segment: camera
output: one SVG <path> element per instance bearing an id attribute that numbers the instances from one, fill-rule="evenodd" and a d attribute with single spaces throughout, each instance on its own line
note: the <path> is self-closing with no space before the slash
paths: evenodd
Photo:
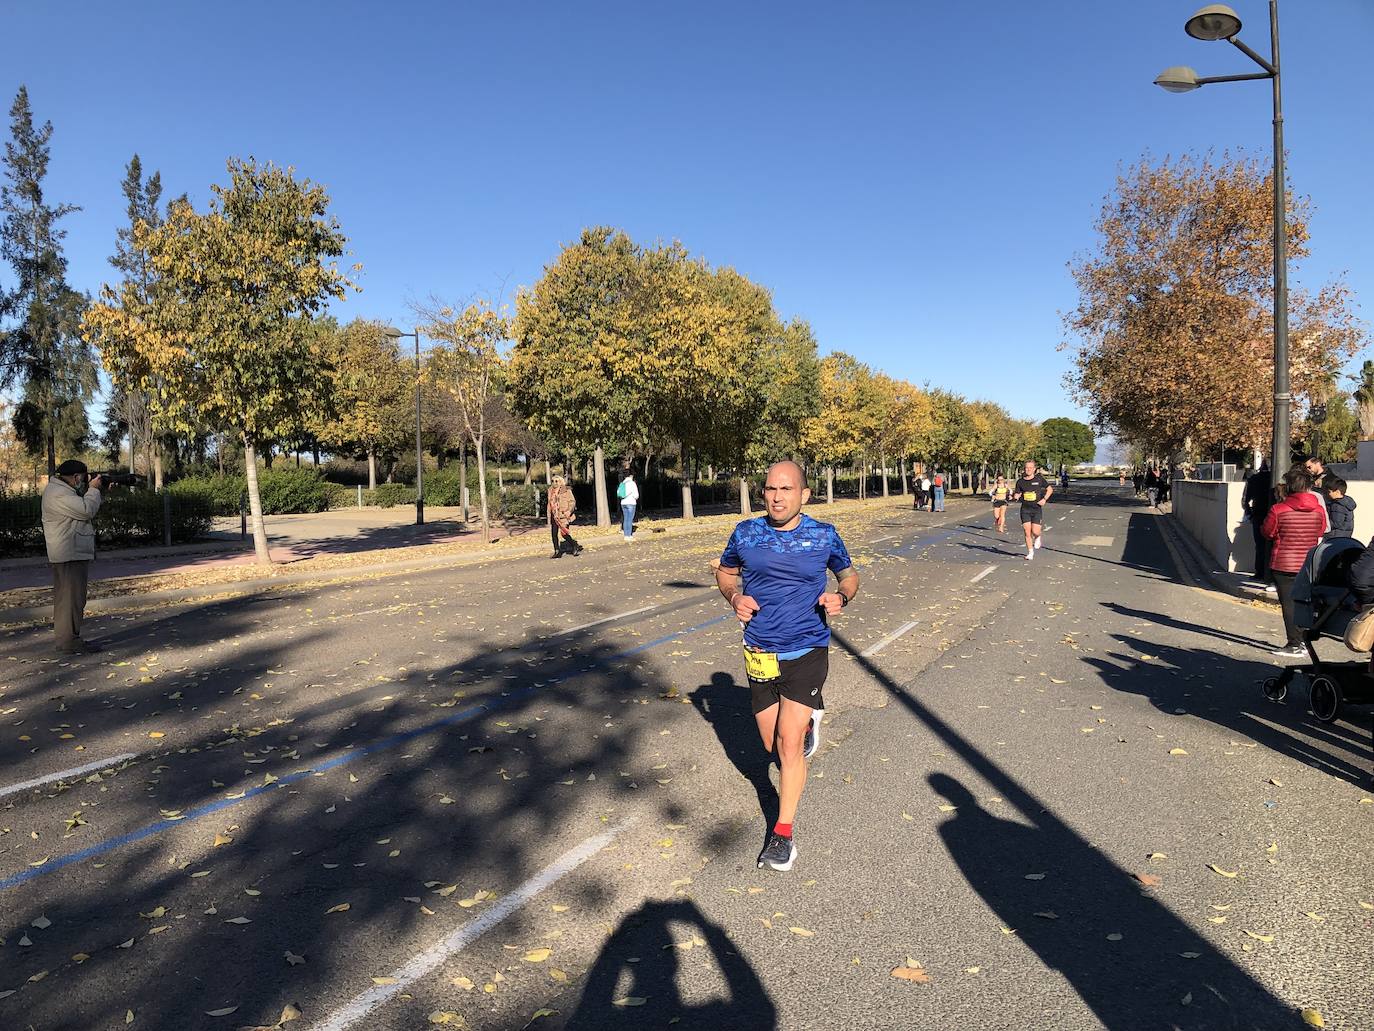
<path id="1" fill-rule="evenodd" d="M 112 470 L 94 472 L 90 474 L 90 480 L 100 477 L 107 485 L 129 487 L 146 487 L 147 477 L 142 475 L 123 471 Z"/>

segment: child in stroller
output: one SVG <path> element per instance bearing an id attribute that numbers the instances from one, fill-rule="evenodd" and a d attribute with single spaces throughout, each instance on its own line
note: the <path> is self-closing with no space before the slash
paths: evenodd
<path id="1" fill-rule="evenodd" d="M 1364 603 L 1374 604 L 1374 544 L 1368 549 L 1352 538 L 1331 538 L 1317 545 L 1308 555 L 1293 587 L 1296 623 L 1311 662 L 1287 667 L 1279 676 L 1267 679 L 1262 686 L 1266 698 L 1282 702 L 1292 679 L 1301 671 L 1308 679 L 1312 713 L 1321 722 L 1331 722 L 1339 716 L 1343 704 L 1374 704 L 1374 675 L 1371 671 L 1371 661 L 1336 663 L 1319 659 L 1313 643 L 1322 636 L 1344 641 L 1345 631 Z"/>

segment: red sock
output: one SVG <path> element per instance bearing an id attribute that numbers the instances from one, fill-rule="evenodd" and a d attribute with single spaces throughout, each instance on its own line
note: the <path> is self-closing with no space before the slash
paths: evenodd
<path id="1" fill-rule="evenodd" d="M 792 836 L 792 824 L 788 823 L 776 822 L 774 829 L 774 833 L 783 837 L 790 839 Z"/>

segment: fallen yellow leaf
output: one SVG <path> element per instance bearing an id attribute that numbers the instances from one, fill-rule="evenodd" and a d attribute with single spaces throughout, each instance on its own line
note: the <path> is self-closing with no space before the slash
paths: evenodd
<path id="1" fill-rule="evenodd" d="M 325 911 L 326 915 L 336 913 L 346 912 L 351 909 L 351 903 L 345 902 L 331 907 Z"/>
<path id="2" fill-rule="evenodd" d="M 551 949 L 546 947 L 535 949 L 528 952 L 522 957 L 523 961 L 531 963 L 539 963 L 543 962 L 549 958 L 551 954 Z"/>
<path id="3" fill-rule="evenodd" d="M 806 937 L 814 936 L 815 932 L 806 928 L 798 927 L 789 927 L 790 932 L 799 936 Z"/>
<path id="4" fill-rule="evenodd" d="M 1325 1027 L 1324 1020 L 1320 1012 L 1315 1009 L 1309 1008 L 1305 1008 L 1301 1010 L 1301 1018 L 1308 1026 L 1317 1027 Z"/>
<path id="5" fill-rule="evenodd" d="M 1238 875 L 1238 871 L 1228 871 L 1214 864 L 1208 864 L 1206 866 L 1214 872 L 1226 878 L 1236 878 Z"/>

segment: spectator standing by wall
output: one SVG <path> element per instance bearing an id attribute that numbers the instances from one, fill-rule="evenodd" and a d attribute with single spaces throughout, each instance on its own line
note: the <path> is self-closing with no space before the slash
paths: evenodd
<path id="1" fill-rule="evenodd" d="M 95 534 L 92 521 L 101 506 L 103 481 L 99 476 L 88 482 L 88 469 L 81 461 L 67 460 L 60 465 L 45 487 L 41 499 L 42 524 L 48 560 L 52 566 L 54 581 L 54 629 L 56 650 L 63 654 L 82 654 L 101 650 L 99 645 L 82 640 L 81 632 L 87 595 L 89 567 L 95 556 Z"/>
<path id="2" fill-rule="evenodd" d="M 1242 497 L 1242 506 L 1249 519 L 1254 544 L 1256 580 L 1265 587 L 1267 593 L 1274 593 L 1276 588 L 1270 580 L 1269 567 L 1270 541 L 1262 534 L 1261 529 L 1273 503 L 1273 485 L 1269 462 L 1265 461 L 1247 480 Z"/>
<path id="3" fill-rule="evenodd" d="M 1271 558 L 1271 573 L 1276 586 L 1282 612 L 1286 636 L 1285 644 L 1272 652 L 1277 656 L 1299 658 L 1307 655 L 1296 623 L 1293 591 L 1296 578 L 1309 554 L 1329 528 L 1326 509 L 1320 496 L 1313 492 L 1312 475 L 1300 466 L 1295 466 L 1284 476 L 1285 498 L 1272 506 L 1262 526 L 1262 534 L 1273 543 Z"/>

